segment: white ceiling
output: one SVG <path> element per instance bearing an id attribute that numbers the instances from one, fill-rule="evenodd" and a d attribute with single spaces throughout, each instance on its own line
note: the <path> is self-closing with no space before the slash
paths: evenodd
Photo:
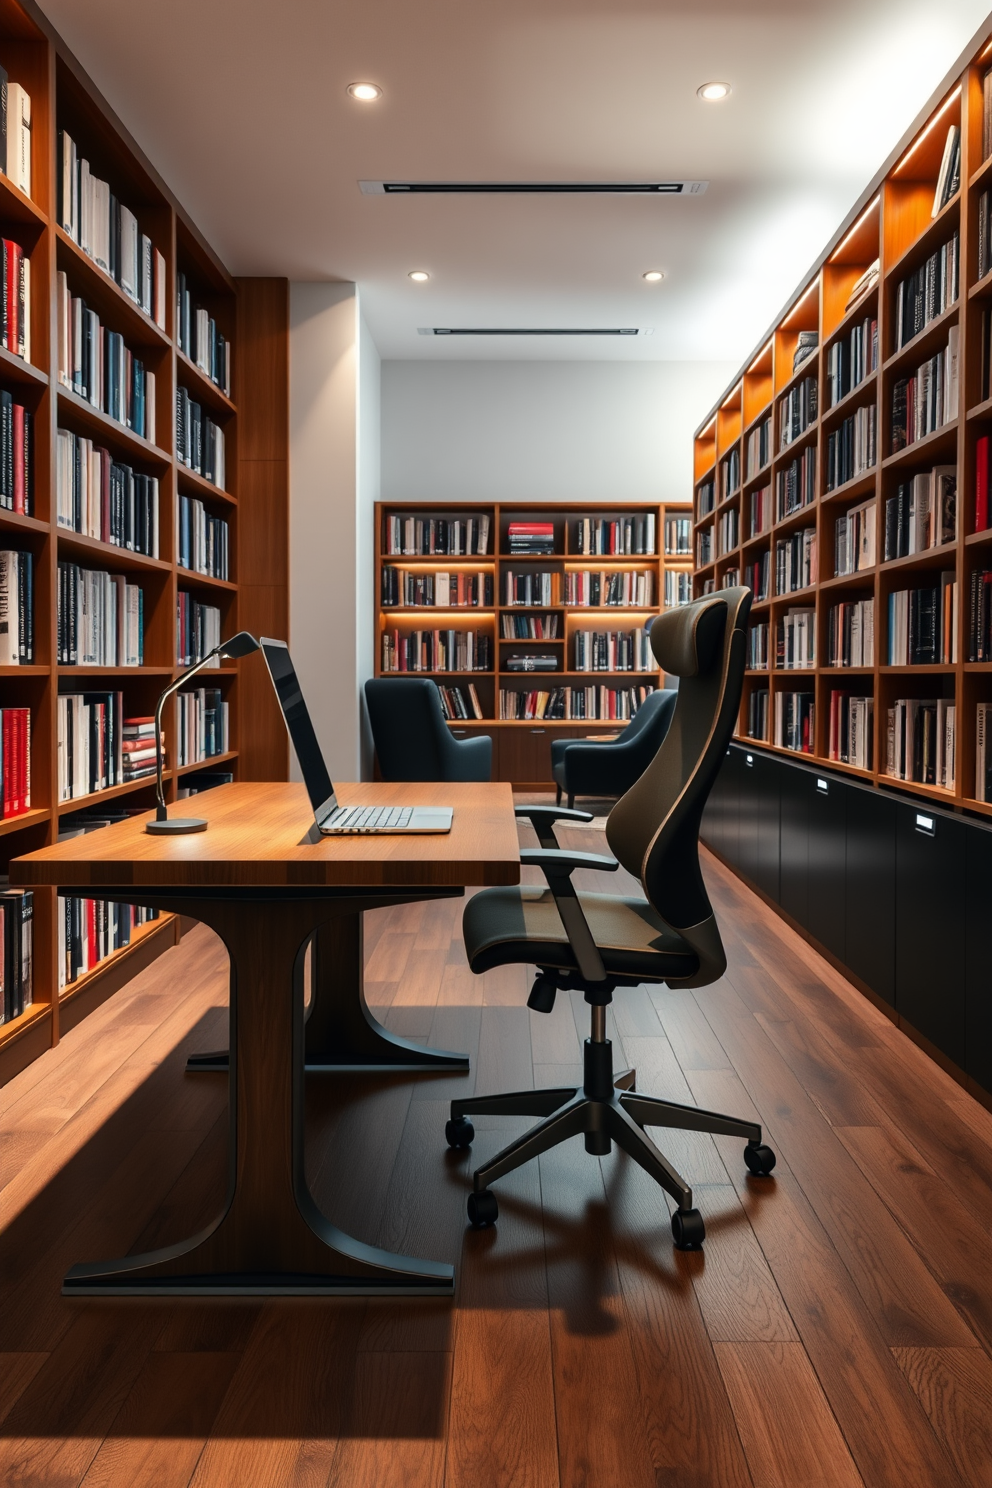
<path id="1" fill-rule="evenodd" d="M 234 273 L 357 281 L 373 338 L 385 358 L 743 359 L 985 16 L 988 0 L 704 0 L 690 6 L 666 0 L 350 0 L 173 0 L 167 5 L 127 0 L 41 0 L 44 10 Z M 701 198 L 386 198 L 361 195 L 359 179 L 704 179 L 710 188 Z M 417 336 L 420 325 L 637 325 L 652 335 L 615 341 L 445 341 Z M 721 105 L 703 104 L 695 88 L 713 78 L 731 82 L 734 94 Z M 358 105 L 345 92 L 354 80 L 373 80 L 385 90 L 379 103 Z M 640 274 L 659 266 L 665 282 L 649 287 Z M 414 267 L 431 272 L 426 287 L 407 280 Z"/>

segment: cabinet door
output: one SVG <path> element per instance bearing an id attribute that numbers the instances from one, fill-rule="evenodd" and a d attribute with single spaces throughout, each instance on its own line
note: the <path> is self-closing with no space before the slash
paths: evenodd
<path id="1" fill-rule="evenodd" d="M 783 761 L 780 767 L 780 887 L 779 902 L 784 911 L 803 927 L 808 928 L 808 876 L 809 858 L 808 845 L 809 823 L 808 819 L 810 790 L 808 773 Z"/>
<path id="2" fill-rule="evenodd" d="M 758 887 L 774 901 L 779 902 L 780 886 L 780 782 L 782 767 L 772 757 L 759 753 L 754 753 L 754 772 L 756 833 L 755 881 Z"/>
<path id="3" fill-rule="evenodd" d="M 756 882 L 757 868 L 758 792 L 756 781 L 757 758 L 752 750 L 740 750 L 738 754 L 738 795 L 739 803 L 737 863 L 740 871 L 751 883 Z"/>
<path id="4" fill-rule="evenodd" d="M 835 778 L 802 771 L 808 796 L 807 881 L 807 929 L 816 940 L 840 960 L 845 958 L 846 785 Z"/>
<path id="5" fill-rule="evenodd" d="M 540 724 L 518 725 L 500 729 L 499 779 L 519 786 L 552 784 L 550 740 L 561 735 Z"/>
<path id="6" fill-rule="evenodd" d="M 966 916 L 966 1011 L 965 1016 L 966 1050 L 964 1069 L 986 1090 L 992 1092 L 992 913 L 989 908 L 992 882 L 992 830 L 970 823 L 967 829 L 966 869 L 967 885 Z"/>
<path id="7" fill-rule="evenodd" d="M 892 1006 L 895 999 L 895 908 L 896 878 L 895 865 L 896 807 L 894 801 L 877 790 L 852 786 L 848 789 L 846 839 L 846 947 L 844 959 L 847 966 L 879 996 Z"/>
<path id="8" fill-rule="evenodd" d="M 700 839 L 718 853 L 725 856 L 724 841 L 728 791 L 727 768 L 728 760 L 725 758 L 717 775 L 703 811 L 700 830 Z"/>
<path id="9" fill-rule="evenodd" d="M 465 739 L 483 736 L 491 738 L 492 744 L 492 758 L 491 779 L 496 782 L 502 778 L 499 772 L 499 744 L 500 732 L 498 728 L 477 724 L 449 725 L 453 737 L 460 739 Z"/>
<path id="10" fill-rule="evenodd" d="M 896 969 L 895 1008 L 907 1021 L 961 1067 L 965 1062 L 965 915 L 967 826 L 948 817 L 900 802 L 896 806 Z"/>

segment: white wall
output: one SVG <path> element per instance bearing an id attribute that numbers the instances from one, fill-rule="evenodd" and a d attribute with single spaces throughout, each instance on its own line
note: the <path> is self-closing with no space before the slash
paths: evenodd
<path id="1" fill-rule="evenodd" d="M 655 501 L 691 499 L 692 434 L 737 369 L 732 362 L 443 362 L 385 361 L 382 365 L 382 499 L 400 501 Z"/>
<path id="2" fill-rule="evenodd" d="M 290 292 L 290 635 L 293 658 L 333 780 L 361 778 L 361 686 L 372 668 L 372 507 L 378 496 L 379 463 L 378 354 L 362 323 L 354 284 L 293 283 Z"/>

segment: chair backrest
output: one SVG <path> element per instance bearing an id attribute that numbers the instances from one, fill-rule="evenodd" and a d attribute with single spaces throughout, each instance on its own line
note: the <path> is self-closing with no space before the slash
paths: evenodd
<path id="1" fill-rule="evenodd" d="M 382 777 L 387 781 L 439 781 L 445 778 L 444 765 L 447 747 L 452 742 L 445 724 L 437 687 L 433 681 L 425 678 L 380 678 L 366 680 L 365 693 L 373 739 Z"/>
<path id="2" fill-rule="evenodd" d="M 631 746 L 625 757 L 634 769 L 643 770 L 655 755 L 670 726 L 678 695 L 676 689 L 655 689 L 640 706 L 632 722 L 616 742 Z"/>
<path id="3" fill-rule="evenodd" d="M 682 984 L 703 985 L 720 976 L 727 962 L 698 862 L 698 831 L 705 803 L 724 758 L 738 714 L 743 683 L 747 619 L 751 602 L 750 588 L 729 588 L 659 616 L 650 627 L 651 644 L 660 667 L 681 678 L 674 713 L 663 743 L 641 776 L 613 808 L 605 827 L 610 848 L 626 869 L 640 879 L 645 895 L 663 919 L 692 944 L 700 960 L 699 973 Z"/>

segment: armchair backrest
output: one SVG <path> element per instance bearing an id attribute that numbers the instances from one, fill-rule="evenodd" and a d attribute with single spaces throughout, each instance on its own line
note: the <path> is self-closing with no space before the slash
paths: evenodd
<path id="1" fill-rule="evenodd" d="M 372 734 L 382 776 L 387 781 L 436 781 L 445 779 L 445 760 L 454 743 L 445 724 L 437 687 L 433 681 L 425 678 L 378 678 L 365 681 L 365 694 Z"/>
<path id="2" fill-rule="evenodd" d="M 746 625 L 751 603 L 751 590 L 741 587 L 724 590 L 659 616 L 651 625 L 651 644 L 660 667 L 681 678 L 674 713 L 664 741 L 642 775 L 613 808 L 606 827 L 609 846 L 622 865 L 640 880 L 645 894 L 662 918 L 695 947 L 701 968 L 686 984 L 704 985 L 722 974 L 726 959 L 698 862 L 698 834 L 703 808 L 725 755 L 738 714 L 745 666 Z"/>

